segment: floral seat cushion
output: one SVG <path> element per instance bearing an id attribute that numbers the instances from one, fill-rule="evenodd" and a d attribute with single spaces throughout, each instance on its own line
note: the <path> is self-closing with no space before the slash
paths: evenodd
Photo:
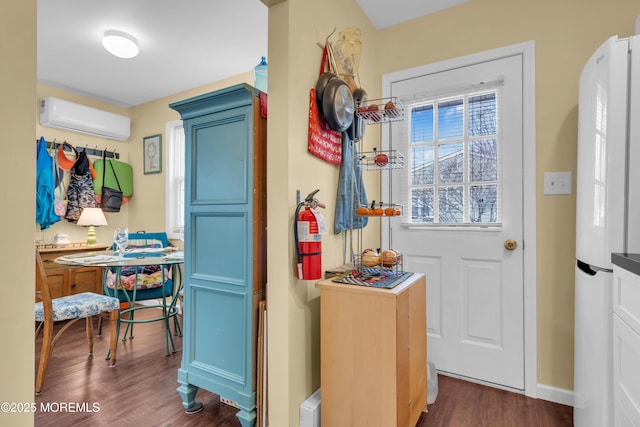
<path id="1" fill-rule="evenodd" d="M 128 291 L 137 290 L 152 289 L 157 288 L 162 286 L 164 281 L 170 278 L 170 270 L 166 268 L 163 270 L 158 265 L 148 265 L 150 266 L 127 267 L 122 269 L 119 286 L 118 289 L 124 289 Z M 129 249 L 143 249 L 164 248 L 163 242 L 155 238 L 147 238 L 131 235 L 127 247 Z M 116 285 L 116 275 L 114 271 L 109 271 L 107 277 L 106 286 L 110 289 L 114 289 Z"/>
<path id="2" fill-rule="evenodd" d="M 141 266 L 139 267 L 127 267 L 122 269 L 118 289 L 123 289 L 130 291 L 136 288 L 137 290 L 159 288 L 164 282 L 170 278 L 170 272 L 168 268 L 163 269 L 159 266 Z M 117 273 L 109 270 L 107 277 L 106 286 L 111 289 L 115 289 Z"/>
<path id="3" fill-rule="evenodd" d="M 83 318 L 93 316 L 106 311 L 118 310 L 120 306 L 120 301 L 116 298 L 90 292 L 86 292 L 58 298 L 52 300 L 53 318 L 54 322 L 78 318 Z M 44 321 L 44 313 L 42 301 L 35 304 L 35 321 Z"/>

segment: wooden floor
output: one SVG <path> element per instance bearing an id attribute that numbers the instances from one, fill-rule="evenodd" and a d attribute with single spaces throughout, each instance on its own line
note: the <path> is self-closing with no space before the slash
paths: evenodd
<path id="1" fill-rule="evenodd" d="M 196 400 L 204 402 L 203 412 L 187 416 L 177 391 L 177 373 L 181 360 L 181 337 L 175 337 L 177 353 L 165 357 L 164 332 L 160 323 L 135 325 L 135 339 L 119 344 L 117 366 L 110 369 L 104 359 L 108 346 L 108 325 L 103 332 L 103 337 L 95 337 L 93 358 L 87 355 L 83 322 L 78 322 L 67 331 L 53 352 L 43 391 L 36 399 L 38 410 L 35 416 L 35 426 L 112 426 L 116 425 L 141 427 L 154 426 L 200 426 L 239 427 L 240 423 L 235 416 L 236 409 L 220 403 L 218 396 L 203 390 L 198 391 Z M 418 427 L 478 427 L 482 426 L 499 427 L 531 427 L 572 426 L 572 408 L 440 375 L 438 396 L 434 404 L 429 405 L 429 412 L 421 415 Z M 36 340 L 36 367 L 39 357 L 40 341 Z M 64 408 L 69 401 L 75 405 L 75 412 Z M 271 426 L 276 427 L 298 427 L 294 426 Z M 48 406 L 48 412 L 41 411 Z"/>
<path id="2" fill-rule="evenodd" d="M 429 408 L 429 413 L 423 413 L 417 427 L 548 427 L 573 427 L 573 411 L 572 407 L 537 399 L 533 399 L 522 395 L 445 376 L 438 375 L 438 392 L 436 400 Z"/>

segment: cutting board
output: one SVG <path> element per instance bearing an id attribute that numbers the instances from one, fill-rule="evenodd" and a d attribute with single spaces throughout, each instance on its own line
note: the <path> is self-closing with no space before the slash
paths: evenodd
<path id="1" fill-rule="evenodd" d="M 104 185 L 110 188 L 119 189 L 113 172 L 117 173 L 117 178 L 124 197 L 131 197 L 133 193 L 133 173 L 132 166 L 127 163 L 111 159 L 107 159 L 106 172 Z M 102 195 L 102 177 L 104 169 L 103 159 L 98 159 L 93 162 L 93 167 L 96 172 L 96 177 L 93 181 L 95 195 Z M 114 171 L 110 167 L 109 163 L 112 163 Z"/>

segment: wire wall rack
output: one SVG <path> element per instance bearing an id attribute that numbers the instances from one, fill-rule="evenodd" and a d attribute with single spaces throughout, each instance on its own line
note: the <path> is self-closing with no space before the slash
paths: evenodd
<path id="1" fill-rule="evenodd" d="M 115 150 L 111 151 L 106 149 L 102 150 L 97 147 L 91 148 L 86 145 L 84 147 L 80 146 L 74 146 L 78 152 L 85 151 L 87 155 L 99 157 L 102 157 L 104 151 L 106 158 L 120 159 L 120 155 Z M 47 148 L 52 148 L 56 150 L 61 146 L 63 146 L 63 150 L 69 152 L 73 152 L 68 146 L 62 145 L 66 143 L 71 144 L 67 141 L 60 142 L 54 141 L 46 141 Z M 36 144 L 38 141 L 36 139 Z"/>

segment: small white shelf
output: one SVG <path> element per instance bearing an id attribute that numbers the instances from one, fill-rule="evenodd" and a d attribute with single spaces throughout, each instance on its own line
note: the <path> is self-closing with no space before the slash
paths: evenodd
<path id="1" fill-rule="evenodd" d="M 378 150 L 376 151 L 362 153 L 358 159 L 361 166 L 364 170 L 375 170 L 398 169 L 404 169 L 404 156 L 399 152 L 395 150 Z M 386 156 L 386 160 L 380 160 L 380 156 Z"/>
<path id="2" fill-rule="evenodd" d="M 356 116 L 360 117 L 365 120 L 367 124 L 377 124 L 396 121 L 401 121 L 405 119 L 405 108 L 397 97 L 387 97 L 389 98 L 384 98 L 369 100 L 362 104 L 356 105 Z"/>

